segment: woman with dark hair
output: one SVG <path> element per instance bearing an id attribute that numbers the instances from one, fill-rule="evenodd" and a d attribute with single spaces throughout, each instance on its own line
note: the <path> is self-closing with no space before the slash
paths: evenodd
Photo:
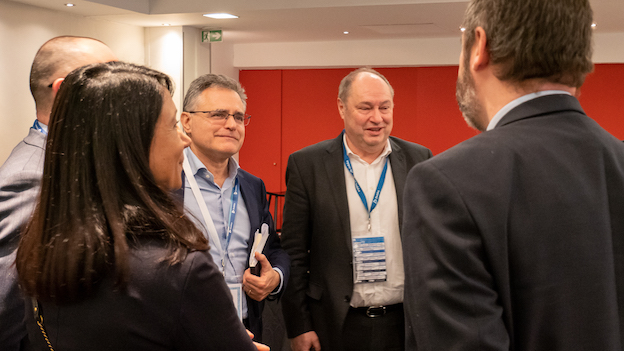
<path id="1" fill-rule="evenodd" d="M 208 244 L 204 236 L 183 213 L 183 208 L 169 196 L 170 190 L 181 187 L 182 151 L 191 141 L 177 129 L 175 105 L 172 100 L 172 82 L 168 76 L 145 67 L 119 62 L 83 66 L 69 74 L 58 92 L 52 112 L 39 203 L 18 247 L 16 263 L 21 286 L 26 295 L 32 297 L 31 313 L 27 313 L 27 325 L 31 346 L 38 350 L 249 350 L 256 350 L 236 313 L 229 290 L 208 252 Z"/>

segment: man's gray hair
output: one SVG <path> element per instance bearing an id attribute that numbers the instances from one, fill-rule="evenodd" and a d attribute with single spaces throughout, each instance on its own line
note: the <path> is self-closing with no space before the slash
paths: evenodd
<path id="1" fill-rule="evenodd" d="M 381 74 L 375 70 L 371 68 L 366 67 L 362 67 L 351 72 L 346 76 L 342 80 L 339 86 L 338 98 L 345 104 L 350 94 L 350 91 L 353 80 L 361 73 L 370 73 L 379 77 L 387 84 L 390 90 L 391 96 L 394 97 L 394 90 L 388 80 Z"/>
<path id="2" fill-rule="evenodd" d="M 240 84 L 240 83 L 233 79 L 224 75 L 210 74 L 206 74 L 197 78 L 191 83 L 184 99 L 183 107 L 183 111 L 188 112 L 193 110 L 198 98 L 202 93 L 205 90 L 209 88 L 218 87 L 228 89 L 236 92 L 242 100 L 244 106 L 246 107 L 246 101 L 247 97 L 244 89 Z"/>

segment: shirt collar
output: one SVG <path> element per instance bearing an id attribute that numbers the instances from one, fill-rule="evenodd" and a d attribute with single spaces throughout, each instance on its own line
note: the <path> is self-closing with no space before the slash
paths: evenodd
<path id="1" fill-rule="evenodd" d="M 503 117 L 514 108 L 518 106 L 523 103 L 542 96 L 560 94 L 564 94 L 571 95 L 569 92 L 561 90 L 547 90 L 528 94 L 520 97 L 510 102 L 498 111 L 491 120 L 487 127 L 487 131 L 494 129 L 498 124 Z"/>
<path id="2" fill-rule="evenodd" d="M 37 119 L 36 119 L 33 125 L 33 127 L 41 132 L 46 135 L 48 134 L 48 126 Z"/>
<path id="3" fill-rule="evenodd" d="M 381 160 L 389 155 L 392 151 L 391 144 L 389 139 L 387 139 L 386 145 L 383 150 L 382 153 L 370 164 L 374 164 L 381 161 Z M 343 133 L 343 143 L 345 147 L 348 156 L 351 157 L 357 157 L 357 159 L 361 160 L 360 156 L 359 156 L 353 152 L 352 151 L 349 147 L 346 140 L 346 133 Z"/>
<path id="4" fill-rule="evenodd" d="M 185 156 L 189 160 L 189 164 L 194 176 L 195 176 L 203 169 L 206 174 L 208 179 L 212 182 L 214 182 L 214 176 L 199 159 L 193 152 L 189 146 L 184 150 Z M 238 174 L 239 166 L 238 162 L 236 161 L 234 157 L 230 157 L 228 165 L 228 179 L 234 180 Z"/>

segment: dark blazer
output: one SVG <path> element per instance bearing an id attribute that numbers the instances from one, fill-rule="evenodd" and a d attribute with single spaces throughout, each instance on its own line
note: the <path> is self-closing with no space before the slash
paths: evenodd
<path id="1" fill-rule="evenodd" d="M 321 142 L 298 151 L 289 156 L 286 174 L 287 191 L 285 196 L 284 219 L 282 230 L 282 245 L 291 257 L 291 279 L 282 300 L 283 312 L 289 339 L 312 330 L 318 334 L 323 350 L 342 350 L 341 332 L 353 289 L 352 253 L 348 203 L 346 191 L 342 145 L 343 139 L 342 133 L 337 138 Z M 431 157 L 430 149 L 390 136 L 392 151 L 389 157 L 396 189 L 399 224 L 402 220 L 402 195 L 407 173 L 415 164 Z"/>
<path id="2" fill-rule="evenodd" d="M 282 272 L 284 277 L 283 287 L 279 294 L 267 297 L 270 299 L 279 299 L 283 293 L 287 284 L 290 273 L 290 259 L 285 251 L 281 248 L 279 236 L 277 235 L 272 217 L 269 210 L 264 182 L 259 178 L 239 168 L 238 176 L 241 194 L 248 212 L 251 227 L 248 251 L 249 256 L 251 253 L 251 246 L 253 242 L 253 236 L 263 223 L 268 223 L 270 230 L 270 234 L 263 252 L 273 267 L 279 268 Z M 249 329 L 254 335 L 254 340 L 260 341 L 262 333 L 262 321 L 261 317 L 264 306 L 264 301 L 259 302 L 252 299 L 245 295 L 247 299 L 248 313 Z M 176 192 L 176 197 L 183 202 L 185 187 L 186 189 L 186 177 L 183 175 L 183 185 L 181 189 Z M 201 214 L 195 214 L 199 218 L 201 218 Z"/>
<path id="3" fill-rule="evenodd" d="M 575 97 L 564 95 L 551 95 L 537 98 L 517 106 L 504 116 L 495 129 L 482 133 L 415 167 L 409 174 L 406 185 L 403 247 L 406 272 L 405 306 L 408 350 L 566 350 L 622 350 L 624 321 L 624 145 L 586 115 Z"/>
<path id="4" fill-rule="evenodd" d="M 110 278 L 104 280 L 98 285 L 94 296 L 78 303 L 59 305 L 48 303 L 40 303 L 47 335 L 54 349 L 66 351 L 88 351 L 148 350 L 153 351 L 194 350 L 256 350 L 237 315 L 229 290 L 220 272 L 207 251 L 191 251 L 183 262 L 172 266 L 162 260 L 169 252 L 161 239 L 140 238 L 130 253 L 129 260 L 130 273 L 126 293 L 115 287 Z M 27 313 L 27 326 L 32 350 L 49 351 L 39 328 L 35 323 L 33 313 Z M 27 305 L 32 312 L 32 304 L 27 300 Z"/>
<path id="5" fill-rule="evenodd" d="M 26 329 L 23 322 L 24 314 L 24 300 L 17 283 L 17 274 L 14 264 L 16 251 L 19 240 L 19 232 L 28 221 L 34 209 L 39 191 L 43 171 L 44 149 L 46 136 L 38 130 L 31 128 L 28 135 L 16 146 L 0 169 L 0 349 L 4 351 L 14 351 L 19 350 L 21 340 L 26 337 Z"/>

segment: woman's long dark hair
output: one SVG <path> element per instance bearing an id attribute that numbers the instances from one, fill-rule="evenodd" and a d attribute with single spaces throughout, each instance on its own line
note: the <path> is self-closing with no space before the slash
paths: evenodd
<path id="1" fill-rule="evenodd" d="M 172 265 L 184 260 L 189 250 L 206 250 L 209 246 L 204 236 L 183 213 L 181 206 L 164 190 L 157 185 L 149 168 L 149 154 L 156 123 L 161 113 L 164 94 L 172 93 L 172 82 L 166 74 L 141 66 L 120 62 L 87 65 L 67 75 L 56 97 L 51 115 L 40 197 L 33 216 L 22 236 L 17 253 L 16 265 L 21 285 L 27 295 L 46 301 L 61 303 L 76 301 L 90 294 L 95 283 L 111 273 L 119 286 L 124 287 L 127 280 L 129 245 L 137 236 L 151 236 L 165 241 L 170 249 L 170 255 L 165 259 Z"/>

